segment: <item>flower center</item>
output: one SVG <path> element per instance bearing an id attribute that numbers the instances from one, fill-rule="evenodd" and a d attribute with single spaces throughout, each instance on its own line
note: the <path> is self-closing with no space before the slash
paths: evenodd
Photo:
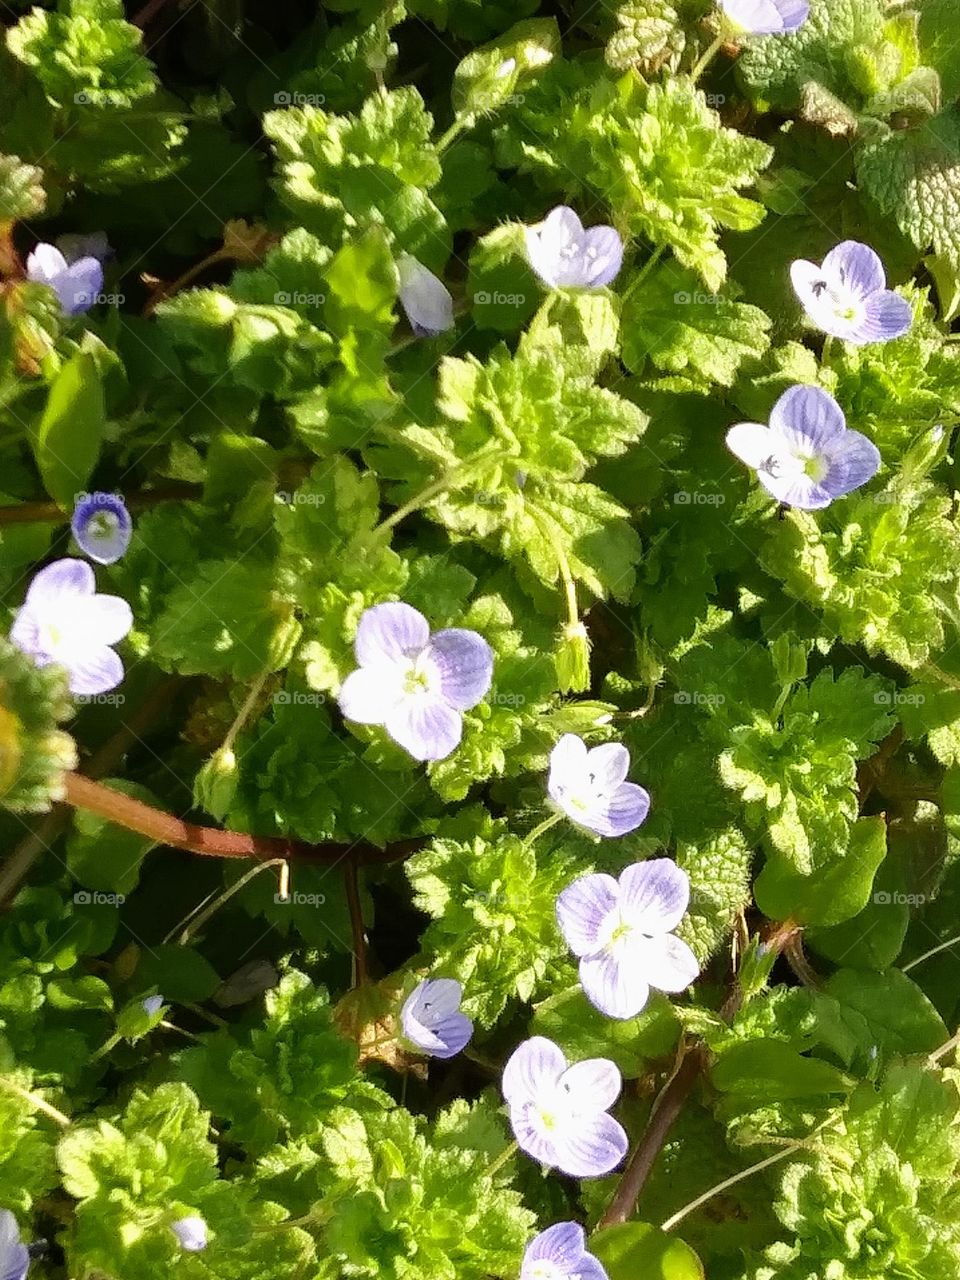
<path id="1" fill-rule="evenodd" d="M 421 654 L 417 658 L 409 660 L 408 665 L 403 677 L 402 688 L 403 694 L 408 697 L 422 696 L 430 692 L 431 680 L 431 672 L 430 665 L 426 657 Z"/>
<path id="2" fill-rule="evenodd" d="M 108 539 L 115 533 L 119 526 L 119 520 L 114 512 L 97 512 L 89 521 L 87 527 L 87 533 L 95 539 Z"/>
<path id="3" fill-rule="evenodd" d="M 858 301 L 846 287 L 839 289 L 831 287 L 827 280 L 822 279 L 815 282 L 812 287 L 813 292 L 818 301 L 826 297 L 836 318 L 842 321 L 849 322 L 855 321 L 859 317 L 861 309 Z M 841 284 L 845 283 L 841 273 Z"/>

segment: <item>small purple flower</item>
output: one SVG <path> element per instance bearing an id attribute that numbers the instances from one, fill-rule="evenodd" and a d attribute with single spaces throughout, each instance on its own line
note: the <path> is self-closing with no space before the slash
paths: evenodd
<path id="1" fill-rule="evenodd" d="M 0 1209 L 0 1280 L 24 1280 L 29 1267 L 30 1259 L 27 1247 L 21 1241 L 19 1228 L 15 1217 L 8 1209 Z"/>
<path id="2" fill-rule="evenodd" d="M 68 264 L 64 254 L 52 244 L 40 243 L 28 257 L 26 267 L 27 278 L 33 282 L 47 285 L 54 290 L 65 314 L 74 315 L 90 310 L 102 292 L 104 278 L 102 265 L 97 258 L 89 256 Z"/>
<path id="3" fill-rule="evenodd" d="M 367 609 L 360 619 L 354 646 L 359 667 L 345 679 L 337 699 L 347 720 L 384 726 L 389 736 L 420 762 L 444 759 L 458 746 L 462 735 L 462 713 L 480 703 L 491 685 L 494 658 L 487 642 L 476 632 L 460 629 L 445 629 L 431 635 L 428 622 L 420 612 L 405 603 L 383 603 Z"/>
<path id="4" fill-rule="evenodd" d="M 779 34 L 791 34 L 800 28 L 809 16 L 809 0 L 719 0 L 719 6 L 726 19 L 745 32 L 754 35 Z"/>
<path id="5" fill-rule="evenodd" d="M 428 1055 L 443 1059 L 451 1058 L 461 1051 L 472 1037 L 473 1025 L 470 1019 L 460 1012 L 462 993 L 461 983 L 453 979 L 439 978 L 421 981 L 402 1006 L 401 1021 L 404 1033 L 409 1040 Z"/>
<path id="6" fill-rule="evenodd" d="M 171 1228 L 183 1249 L 190 1252 L 199 1252 L 207 1247 L 208 1239 L 207 1225 L 202 1217 L 195 1215 L 187 1215 L 171 1224 Z"/>
<path id="7" fill-rule="evenodd" d="M 623 1160 L 629 1146 L 625 1130 L 606 1112 L 620 1094 L 622 1079 L 614 1062 L 599 1057 L 570 1065 L 559 1047 L 547 1038 L 535 1036 L 522 1043 L 511 1056 L 503 1071 L 502 1088 L 515 1138 L 521 1149 L 545 1166 L 554 1167 L 574 1177 L 598 1177 L 610 1172 Z"/>
<path id="8" fill-rule="evenodd" d="M 572 734 L 566 734 L 558 741 L 551 754 L 547 788 L 552 801 L 577 826 L 600 836 L 615 837 L 624 835 L 643 824 L 650 807 L 650 795 L 639 785 L 625 781 L 630 765 L 629 751 L 621 744 L 609 743 L 588 750 L 582 739 Z"/>
<path id="9" fill-rule="evenodd" d="M 69 266 L 84 258 L 95 258 L 102 263 L 115 255 L 109 243 L 105 231 L 86 233 L 65 233 L 57 238 L 56 246 L 63 255 Z"/>
<path id="10" fill-rule="evenodd" d="M 608 1280 L 607 1273 L 597 1258 L 587 1251 L 584 1229 L 576 1222 L 560 1222 L 548 1228 L 536 1236 L 527 1247 L 521 1266 L 520 1280 Z"/>
<path id="11" fill-rule="evenodd" d="M 829 252 L 819 266 L 807 260 L 794 260 L 790 270 L 793 287 L 812 323 L 826 333 L 857 345 L 888 341 L 902 336 L 910 330 L 913 317 L 912 308 L 906 299 L 886 288 L 885 272 L 879 256 L 867 245 L 853 241 L 844 241 Z"/>
<path id="12" fill-rule="evenodd" d="M 550 287 L 600 287 L 612 282 L 620 270 L 623 256 L 623 242 L 612 226 L 600 225 L 585 230 L 576 212 L 567 206 L 558 206 L 552 210 L 541 224 L 524 229 L 529 263 L 539 278 Z"/>
<path id="13" fill-rule="evenodd" d="M 164 1003 L 164 997 L 159 994 L 145 998 L 142 1002 L 142 1007 L 145 1013 L 152 1018 L 156 1016 L 162 1008 Z"/>
<path id="14" fill-rule="evenodd" d="M 881 459 L 876 446 L 861 433 L 847 429 L 843 412 L 832 396 L 817 386 L 797 385 L 788 389 L 773 406 L 768 424 L 741 423 L 729 428 L 725 443 L 739 459 L 755 470 L 762 485 L 777 501 L 805 510 L 820 509 L 869 481 L 879 468 Z"/>
<path id="15" fill-rule="evenodd" d="M 132 521 L 123 499 L 116 494 L 96 492 L 81 495 L 75 506 L 71 522 L 71 527 L 74 538 L 81 550 L 93 560 L 101 564 L 111 564 L 117 561 L 127 552 L 132 536 Z"/>
<path id="16" fill-rule="evenodd" d="M 574 954 L 580 958 L 579 973 L 584 992 L 593 1005 L 608 1017 L 626 1020 L 637 1016 L 646 1005 L 651 987 L 664 992 L 680 993 L 695 980 L 700 967 L 690 947 L 671 932 L 683 918 L 689 902 L 689 881 L 686 873 L 669 859 L 656 859 L 627 867 L 617 880 L 606 874 L 589 874 L 574 881 L 557 897 L 556 912 L 560 930 Z"/>
<path id="17" fill-rule="evenodd" d="M 122 661 L 111 647 L 121 641 L 131 629 L 134 620 L 129 604 L 120 597 L 97 594 L 93 569 L 84 561 L 67 558 L 53 562 L 35 575 L 27 591 L 25 602 L 16 615 L 10 633 L 11 642 L 34 659 L 38 667 L 57 662 L 68 671 L 70 691 L 76 695 L 89 696 L 107 692 L 121 683 L 124 673 Z"/>
<path id="18" fill-rule="evenodd" d="M 420 337 L 435 337 L 440 333 L 453 328 L 455 323 L 452 296 L 439 278 L 411 255 L 403 254 L 397 264 L 400 282 L 399 299 L 415 334 Z"/>

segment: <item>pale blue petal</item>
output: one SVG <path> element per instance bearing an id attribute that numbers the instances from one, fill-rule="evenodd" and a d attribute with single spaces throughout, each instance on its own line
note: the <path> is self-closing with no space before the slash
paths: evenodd
<path id="1" fill-rule="evenodd" d="M 648 985 L 641 974 L 633 970 L 626 962 L 626 954 L 623 949 L 615 953 L 605 950 L 590 956 L 586 956 L 580 961 L 579 974 L 584 992 L 591 1004 L 607 1017 L 623 1020 L 627 1020 L 638 1015 L 646 1005 L 649 995 Z"/>
<path id="2" fill-rule="evenodd" d="M 104 277 L 102 265 L 97 258 L 88 257 L 81 259 L 70 266 L 54 285 L 64 311 L 71 315 L 83 313 L 88 310 L 96 303 L 98 296 L 102 294 Z"/>
<path id="3" fill-rule="evenodd" d="M 584 232 L 585 284 L 593 288 L 610 284 L 621 270 L 624 248 L 622 239 L 612 226 L 598 225 Z"/>
<path id="4" fill-rule="evenodd" d="M 403 255 L 398 263 L 400 281 L 399 298 L 410 323 L 418 336 L 434 336 L 454 327 L 453 297 L 438 277 L 417 260 L 409 255 Z"/>
<path id="5" fill-rule="evenodd" d="M 559 1078 L 560 1095 L 567 1100 L 572 1111 L 579 1114 L 588 1114 L 609 1109 L 616 1101 L 622 1089 L 622 1076 L 616 1064 L 606 1058 L 593 1058 L 578 1062 L 568 1067 Z"/>
<path id="6" fill-rule="evenodd" d="M 566 206 L 558 206 L 551 211 L 540 225 L 526 229 L 526 242 L 528 259 L 533 270 L 550 287 L 583 283 L 580 277 L 583 269 L 582 256 L 578 253 L 570 254 L 571 246 L 581 246 L 583 235 L 582 223 L 575 211 Z"/>
<path id="7" fill-rule="evenodd" d="M 529 1264 L 539 1261 L 550 1261 L 566 1275 L 570 1274 L 586 1252 L 586 1239 L 583 1227 L 576 1222 L 560 1222 L 539 1233 L 530 1243 L 525 1251 L 521 1273 L 521 1280 L 525 1280 L 526 1273 L 530 1270 Z"/>
<path id="8" fill-rule="evenodd" d="M 634 864 L 624 870 L 619 879 L 621 910 L 625 919 L 638 930 L 648 934 L 664 933 L 672 930 L 680 923 L 688 908 L 690 887 L 688 874 L 670 858 L 660 858 Z"/>
<path id="9" fill-rule="evenodd" d="M 626 1133 L 618 1122 L 606 1113 L 584 1118 L 574 1131 L 560 1133 L 554 1143 L 554 1155 L 556 1167 L 573 1177 L 599 1177 L 610 1172 L 620 1164 L 626 1155 L 629 1145 Z"/>
<path id="10" fill-rule="evenodd" d="M 881 456 L 876 446 L 863 434 L 849 430 L 839 445 L 830 452 L 830 470 L 821 483 L 835 498 L 844 495 L 868 482 L 877 472 L 881 464 Z"/>
<path id="11" fill-rule="evenodd" d="M 782 34 L 796 29 L 806 18 L 809 6 L 800 14 L 800 7 L 795 0 L 720 0 L 720 6 L 725 15 L 744 31 L 754 35 Z"/>
<path id="12" fill-rule="evenodd" d="M 586 769 L 591 784 L 603 793 L 612 793 L 626 779 L 630 764 L 629 750 L 620 743 L 605 743 L 590 750 L 587 756 Z"/>
<path id="13" fill-rule="evenodd" d="M 558 1165 L 556 1146 L 553 1136 L 544 1132 L 538 1119 L 535 1104 L 525 1102 L 520 1104 L 510 1104 L 509 1117 L 514 1136 L 521 1150 L 542 1165 L 550 1167 Z"/>
<path id="14" fill-rule="evenodd" d="M 198 1252 L 206 1248 L 208 1240 L 207 1226 L 204 1220 L 198 1216 L 192 1215 L 181 1218 L 172 1224 L 171 1228 L 183 1249 L 190 1252 Z"/>
<path id="15" fill-rule="evenodd" d="M 360 618 L 354 644 L 357 660 L 362 665 L 397 661 L 404 658 L 415 658 L 426 646 L 430 638 L 429 623 L 419 611 L 402 602 L 391 602 L 377 605 L 367 609 Z"/>
<path id="16" fill-rule="evenodd" d="M 866 245 L 851 239 L 840 243 L 826 255 L 822 263 L 822 272 L 829 280 L 834 280 L 842 287 L 852 290 L 856 296 L 863 298 L 876 291 L 884 289 L 886 281 L 882 261 L 873 249 Z"/>
<path id="17" fill-rule="evenodd" d="M 74 695 L 91 696 L 108 692 L 116 687 L 122 682 L 124 675 L 123 662 L 113 649 L 106 646 L 66 657 L 62 656 L 58 659 L 67 668 L 69 675 L 69 688 Z"/>
<path id="18" fill-rule="evenodd" d="M 845 417 L 839 405 L 831 395 L 819 387 L 801 384 L 791 387 L 779 397 L 771 412 L 769 423 L 771 430 L 783 439 L 792 452 L 810 450 L 820 456 L 841 438 L 846 428 Z"/>
<path id="19" fill-rule="evenodd" d="M 116 644 L 126 637 L 133 625 L 133 615 L 129 603 L 121 597 L 98 594 L 84 601 L 78 612 L 78 622 L 82 622 L 84 637 L 94 638 L 99 644 L 108 645 Z"/>
<path id="20" fill-rule="evenodd" d="M 456 749 L 462 737 L 462 715 L 439 696 L 421 693 L 406 697 L 391 709 L 384 722 L 387 733 L 415 759 L 422 762 L 444 759 Z"/>
<path id="21" fill-rule="evenodd" d="M 3 1208 L 0 1212 L 0 1280 L 24 1280 L 29 1266 L 29 1254 L 26 1246 L 21 1242 L 19 1227 L 13 1213 Z"/>
<path id="22" fill-rule="evenodd" d="M 31 581 L 26 597 L 26 605 L 70 609 L 66 596 L 92 596 L 96 590 L 95 575 L 88 562 L 73 558 L 66 558 L 54 562 L 38 572 Z"/>
<path id="23" fill-rule="evenodd" d="M 673 994 L 682 992 L 694 982 L 700 971 L 699 963 L 688 944 L 673 934 L 663 934 L 653 938 L 631 938 L 629 946 L 630 962 L 649 984 L 657 990 Z"/>
<path id="24" fill-rule="evenodd" d="M 588 752 L 586 745 L 581 738 L 573 734 L 565 734 L 558 740 L 550 755 L 547 789 L 550 796 L 556 803 L 562 804 L 565 790 L 577 787 L 582 781 L 585 775 Z"/>
<path id="25" fill-rule="evenodd" d="M 871 342 L 885 342 L 901 337 L 909 331 L 913 322 L 913 311 L 908 301 L 893 291 L 881 290 L 873 294 L 866 300 L 864 318 L 847 340 L 861 345 Z"/>
<path id="26" fill-rule="evenodd" d="M 552 1091 L 560 1077 L 567 1068 L 566 1058 L 557 1045 L 545 1037 L 535 1036 L 521 1043 L 508 1060 L 504 1068 L 502 1079 L 502 1090 L 505 1100 L 513 1106 L 536 1101 L 544 1096 L 545 1091 Z"/>
<path id="27" fill-rule="evenodd" d="M 559 894 L 556 904 L 556 915 L 561 932 L 574 955 L 581 956 L 588 954 L 597 948 L 599 935 L 604 922 L 617 905 L 619 894 L 617 882 L 611 875 L 597 873 L 581 877 L 568 886 Z"/>
<path id="28" fill-rule="evenodd" d="M 623 782 L 614 793 L 576 820 L 583 826 L 599 835 L 610 838 L 622 837 L 640 826 L 646 819 L 650 806 L 650 797 L 647 791 L 636 783 Z"/>
<path id="29" fill-rule="evenodd" d="M 338 692 L 338 703 L 345 718 L 359 724 L 382 724 L 402 701 L 404 673 L 399 667 L 382 664 L 378 666 L 360 667 L 346 677 Z"/>
<path id="30" fill-rule="evenodd" d="M 96 562 L 103 564 L 113 564 L 124 555 L 129 546 L 132 535 L 132 521 L 123 499 L 116 495 L 107 493 L 92 493 L 76 504 L 71 521 L 71 527 L 75 540 L 83 552 Z"/>
<path id="31" fill-rule="evenodd" d="M 445 700 L 453 707 L 461 711 L 470 709 L 479 703 L 490 688 L 493 670 L 493 652 L 486 640 L 474 631 L 462 629 L 445 629 L 437 632 L 430 638 L 428 654 L 436 669 L 439 681 L 439 690 Z"/>

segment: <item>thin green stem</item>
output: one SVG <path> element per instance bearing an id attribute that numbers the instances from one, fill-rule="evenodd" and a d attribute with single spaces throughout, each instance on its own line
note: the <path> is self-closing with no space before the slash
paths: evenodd
<path id="1" fill-rule="evenodd" d="M 478 466 L 484 465 L 505 452 L 499 445 L 497 448 L 483 451 L 475 457 L 447 470 L 439 477 L 427 485 L 417 494 L 383 520 L 369 535 L 371 539 L 381 536 L 394 527 L 409 515 L 421 508 L 462 481 L 463 476 Z"/>
<path id="2" fill-rule="evenodd" d="M 644 264 L 635 274 L 621 296 L 622 301 L 626 300 L 638 287 L 661 258 L 665 250 L 663 244 L 655 247 L 652 253 Z"/>
<path id="3" fill-rule="evenodd" d="M 931 1053 L 928 1058 L 929 1065 L 935 1065 L 943 1058 L 948 1056 L 960 1046 L 960 1032 L 958 1032 L 936 1050 Z"/>
<path id="4" fill-rule="evenodd" d="M 803 1149 L 805 1143 L 795 1142 L 788 1147 L 709 1188 L 706 1192 L 684 1206 L 661 1224 L 661 1231 L 666 1232 L 672 1231 L 681 1220 L 714 1197 L 741 1181 L 784 1159 L 797 1150 Z"/>
<path id="5" fill-rule="evenodd" d="M 182 922 L 183 930 L 178 940 L 178 945 L 187 945 L 196 933 L 224 904 L 262 871 L 272 867 L 282 867 L 287 865 L 287 859 L 278 858 L 258 863 L 252 867 L 196 914 L 188 917 Z"/>
<path id="6" fill-rule="evenodd" d="M 527 848 L 531 847 L 540 836 L 559 823 L 562 819 L 563 815 L 559 813 L 553 813 L 545 819 L 539 824 L 525 837 L 524 844 Z"/>
<path id="7" fill-rule="evenodd" d="M 436 142 L 435 149 L 438 155 L 443 153 L 452 142 L 463 132 L 473 127 L 475 122 L 473 116 L 465 115 L 456 118 L 449 127 Z"/>
<path id="8" fill-rule="evenodd" d="M 272 671 L 271 667 L 266 667 L 255 680 L 237 715 L 228 730 L 224 738 L 221 750 L 232 751 L 236 739 L 253 710 L 265 683 Z"/>
<path id="9" fill-rule="evenodd" d="M 514 1140 L 487 1168 L 482 1176 L 491 1177 L 517 1153 L 518 1149 L 518 1143 Z"/>
<path id="10" fill-rule="evenodd" d="M 830 367 L 830 357 L 834 341 L 833 335 L 828 334 L 825 339 L 822 350 L 821 357 L 821 362 L 825 367 Z"/>
<path id="11" fill-rule="evenodd" d="M 695 64 L 690 72 L 691 80 L 695 83 L 710 64 L 727 38 L 727 33 L 722 27 L 720 31 Z"/>
<path id="12" fill-rule="evenodd" d="M 952 947 L 960 942 L 960 935 L 958 935 L 934 947 L 900 968 L 904 974 L 926 960 Z"/>
<path id="13" fill-rule="evenodd" d="M 62 1127 L 71 1127 L 72 1121 L 67 1116 L 35 1093 L 23 1088 L 7 1078 L 0 1077 L 0 1086 L 15 1094 L 30 1105 L 50 1118 Z"/>

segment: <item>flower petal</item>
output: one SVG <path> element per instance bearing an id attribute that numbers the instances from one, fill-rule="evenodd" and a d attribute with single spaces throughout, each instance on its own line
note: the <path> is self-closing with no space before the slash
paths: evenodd
<path id="1" fill-rule="evenodd" d="M 845 417 L 839 405 L 831 395 L 819 387 L 799 384 L 791 387 L 779 397 L 771 412 L 769 423 L 771 430 L 785 441 L 791 452 L 813 452 L 818 455 L 825 453 L 830 445 L 838 442 L 846 429 Z"/>
<path id="2" fill-rule="evenodd" d="M 673 934 L 666 934 L 650 939 L 643 938 L 635 940 L 632 936 L 628 948 L 633 963 L 651 987 L 664 992 L 680 993 L 694 982 L 700 971 L 700 965 L 688 944 Z"/>
<path id="3" fill-rule="evenodd" d="M 27 258 L 26 265 L 27 278 L 33 282 L 46 284 L 55 288 L 55 282 L 68 270 L 68 264 L 63 254 L 54 245 L 46 243 L 38 243 Z"/>
<path id="4" fill-rule="evenodd" d="M 830 279 L 836 279 L 842 287 L 852 290 L 858 297 L 865 298 L 875 291 L 885 289 L 886 279 L 882 261 L 873 249 L 865 244 L 847 239 L 828 252 L 823 260 L 821 270 Z"/>
<path id="5" fill-rule="evenodd" d="M 347 676 L 340 688 L 337 699 L 342 713 L 346 719 L 361 724 L 384 724 L 387 718 L 399 704 L 402 698 L 403 671 L 398 667 L 381 663 L 380 665 L 358 668 Z"/>
<path id="6" fill-rule="evenodd" d="M 487 641 L 475 631 L 462 629 L 447 629 L 436 632 L 429 641 L 428 655 L 437 672 L 440 692 L 447 703 L 461 711 L 470 709 L 482 700 L 491 685 L 493 669 L 493 652 Z"/>
<path id="7" fill-rule="evenodd" d="M 121 597 L 97 594 L 79 604 L 77 608 L 77 619 L 78 627 L 85 639 L 88 637 L 103 645 L 115 645 L 125 638 L 133 626 L 133 614 L 129 603 Z"/>
<path id="8" fill-rule="evenodd" d="M 132 535 L 132 520 L 124 502 L 118 495 L 107 493 L 92 493 L 76 504 L 71 521 L 71 530 L 78 545 L 85 554 L 98 563 L 111 564 L 120 559 L 129 547 Z"/>
<path id="9" fill-rule="evenodd" d="M 626 778 L 630 765 L 630 757 L 628 749 L 620 743 L 606 743 L 589 750 L 587 757 L 587 771 L 591 781 L 602 792 L 612 794 Z"/>
<path id="10" fill-rule="evenodd" d="M 409 997 L 407 1002 L 421 1021 L 428 1024 L 432 1018 L 442 1019 L 459 1010 L 462 1000 L 462 986 L 458 980 L 446 978 L 424 979 Z"/>
<path id="11" fill-rule="evenodd" d="M 757 470 L 768 460 L 782 450 L 783 444 L 765 424 L 745 422 L 731 426 L 726 435 L 726 444 L 733 454 L 752 469 Z"/>
<path id="12" fill-rule="evenodd" d="M 123 662 L 113 649 L 105 646 L 71 654 L 68 658 L 60 657 L 59 661 L 67 668 L 69 675 L 69 688 L 74 695 L 91 696 L 108 692 L 118 686 L 124 678 Z"/>
<path id="13" fill-rule="evenodd" d="M 574 881 L 559 894 L 556 903 L 556 912 L 559 928 L 572 952 L 578 957 L 588 954 L 597 948 L 599 935 L 604 922 L 617 905 L 619 894 L 617 882 L 611 875 L 599 873 L 582 876 Z"/>
<path id="14" fill-rule="evenodd" d="M 538 1119 L 536 1106 L 529 1101 L 514 1105 L 510 1104 L 509 1117 L 514 1136 L 521 1150 L 544 1166 L 552 1167 L 557 1164 L 556 1142 L 553 1134 L 545 1130 Z"/>
<path id="15" fill-rule="evenodd" d="M 586 1252 L 586 1239 L 583 1227 L 576 1222 L 560 1222 L 539 1233 L 529 1244 L 525 1252 L 521 1269 L 521 1280 L 527 1280 L 527 1276 L 532 1273 L 532 1263 L 539 1261 L 550 1261 L 565 1275 L 569 1275 Z"/>
<path id="16" fill-rule="evenodd" d="M 623 1020 L 627 1020 L 636 1016 L 643 1010 L 649 997 L 649 987 L 643 976 L 626 962 L 627 951 L 619 949 L 615 952 L 605 950 L 583 958 L 580 963 L 579 974 L 584 992 L 592 1005 L 607 1017 Z"/>
<path id="17" fill-rule="evenodd" d="M 568 1067 L 561 1076 L 559 1082 L 560 1096 L 567 1101 L 572 1112 L 576 1114 L 589 1114 L 606 1110 L 615 1103 L 622 1089 L 622 1076 L 616 1064 L 606 1058 L 593 1058 L 578 1062 Z"/>
<path id="18" fill-rule="evenodd" d="M 814 510 L 830 506 L 833 496 L 824 484 L 801 472 L 774 476 L 759 471 L 758 478 L 765 489 L 780 503 L 803 510 Z"/>
<path id="19" fill-rule="evenodd" d="M 69 315 L 79 314 L 88 310 L 96 303 L 98 296 L 102 293 L 104 276 L 102 265 L 97 258 L 85 257 L 72 264 L 57 281 L 54 285 L 64 311 Z"/>
<path id="20" fill-rule="evenodd" d="M 624 781 L 613 794 L 600 802 L 593 808 L 575 818 L 580 825 L 595 833 L 608 838 L 618 838 L 634 830 L 644 822 L 651 806 L 649 792 L 637 784 Z"/>
<path id="21" fill-rule="evenodd" d="M 92 596 L 96 588 L 94 571 L 86 561 L 72 558 L 66 558 L 54 562 L 38 572 L 31 581 L 26 597 L 26 604 L 31 607 L 51 607 L 55 609 L 62 609 L 71 607 L 63 597 L 76 596 Z"/>
<path id="22" fill-rule="evenodd" d="M 564 789 L 578 786 L 585 776 L 588 753 L 586 745 L 581 738 L 573 734 L 565 734 L 558 741 L 552 750 L 549 760 L 549 770 L 547 787 L 548 793 L 555 802 L 560 803 Z"/>
<path id="23" fill-rule="evenodd" d="M 755 35 L 782 34 L 786 31 L 784 16 L 781 10 L 782 0 L 720 0 L 720 9 L 734 23 L 746 32 Z"/>
<path id="24" fill-rule="evenodd" d="M 439 278 L 415 258 L 404 253 L 398 261 L 398 271 L 400 279 L 399 297 L 410 324 L 420 336 L 434 336 L 454 327 L 453 297 Z"/>
<path id="25" fill-rule="evenodd" d="M 665 933 L 673 930 L 680 922 L 688 909 L 690 888 L 688 874 L 670 858 L 660 858 L 634 864 L 623 871 L 619 879 L 621 910 L 625 919 L 639 931 L 649 934 Z"/>
<path id="26" fill-rule="evenodd" d="M 393 707 L 383 722 L 388 734 L 417 761 L 430 761 L 444 759 L 456 749 L 462 737 L 462 715 L 439 697 L 428 694 L 417 694 L 403 698 Z"/>
<path id="27" fill-rule="evenodd" d="M 835 497 L 842 496 L 868 482 L 878 472 L 882 457 L 874 443 L 861 433 L 851 430 L 846 432 L 844 439 L 830 455 L 830 469 L 821 484 Z"/>
<path id="28" fill-rule="evenodd" d="M 586 284 L 592 287 L 604 286 L 612 282 L 621 269 L 624 250 L 622 239 L 612 226 L 599 225 L 591 228 L 584 233 L 583 239 L 585 251 L 586 275 Z"/>
<path id="29" fill-rule="evenodd" d="M 580 245 L 584 234 L 581 220 L 572 208 L 557 205 L 547 216 L 540 225 L 526 228 L 526 243 L 528 259 L 532 268 L 542 281 L 551 287 L 581 283 L 580 276 L 583 266 L 580 254 L 571 257 L 567 251 L 571 245 Z"/>
<path id="30" fill-rule="evenodd" d="M 567 1060 L 558 1045 L 544 1037 L 534 1036 L 521 1043 L 508 1060 L 504 1068 L 501 1085 L 504 1098 L 512 1106 L 518 1106 L 524 1103 L 537 1101 L 547 1091 L 553 1090 L 567 1066 Z"/>
<path id="31" fill-rule="evenodd" d="M 354 643 L 355 654 L 361 666 L 416 657 L 426 646 L 430 637 L 429 625 L 425 617 L 417 610 L 402 602 L 388 602 L 368 608 L 360 618 Z"/>
<path id="32" fill-rule="evenodd" d="M 626 1133 L 618 1122 L 605 1112 L 594 1116 L 584 1117 L 575 1128 L 560 1132 L 554 1142 L 554 1159 L 557 1168 L 573 1177 L 598 1177 L 610 1172 L 620 1164 L 627 1152 L 629 1144 Z"/>
<path id="33" fill-rule="evenodd" d="M 908 301 L 893 291 L 882 290 L 874 293 L 865 301 L 865 313 L 862 321 L 848 340 L 856 344 L 862 345 L 871 342 L 885 342 L 902 336 L 910 330 L 913 322 L 913 311 Z"/>
<path id="34" fill-rule="evenodd" d="M 442 1059 L 452 1058 L 462 1051 L 473 1036 L 473 1022 L 460 1011 L 449 1015 L 432 1029 L 437 1045 L 432 1051 L 433 1056 Z"/>

